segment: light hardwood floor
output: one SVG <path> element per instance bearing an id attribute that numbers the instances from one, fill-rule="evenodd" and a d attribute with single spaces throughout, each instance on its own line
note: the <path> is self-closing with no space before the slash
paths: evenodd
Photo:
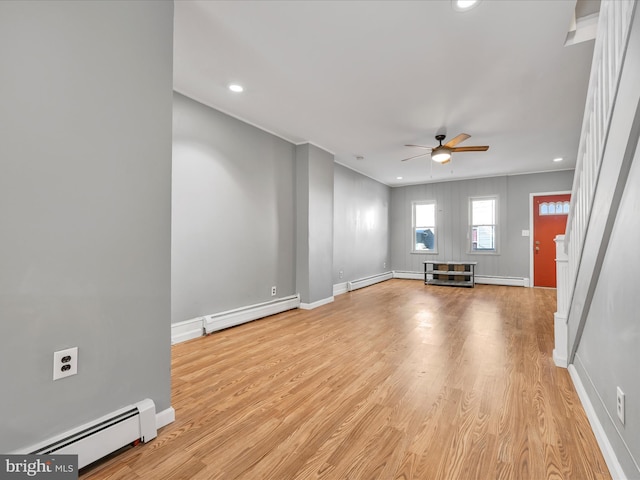
<path id="1" fill-rule="evenodd" d="M 428 286 L 416 280 L 393 280 L 335 297 L 335 302 L 311 311 L 295 310 L 216 333 L 172 347 L 172 404 L 176 410 L 176 421 L 160 431 L 157 440 L 127 450 L 82 472 L 81 479 L 247 479 L 251 480 L 328 479 L 434 480 L 439 479 L 589 480 L 611 478 L 566 369 L 555 368 L 552 360 L 555 290 L 477 285 L 475 289 Z"/>

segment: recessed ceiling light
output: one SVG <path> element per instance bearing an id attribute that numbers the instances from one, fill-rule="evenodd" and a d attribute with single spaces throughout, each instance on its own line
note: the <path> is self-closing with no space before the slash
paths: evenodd
<path id="1" fill-rule="evenodd" d="M 452 5 L 454 9 L 455 10 L 460 12 L 467 11 L 477 6 L 480 2 L 480 0 L 452 0 Z"/>
<path id="2" fill-rule="evenodd" d="M 401 176 L 396 177 L 397 180 L 401 180 L 404 178 Z"/>
<path id="3" fill-rule="evenodd" d="M 244 88 L 240 85 L 236 84 L 230 84 L 228 88 L 232 91 L 238 93 L 243 92 Z"/>
<path id="4" fill-rule="evenodd" d="M 563 157 L 557 157 L 553 159 L 553 162 L 559 162 L 563 161 Z"/>

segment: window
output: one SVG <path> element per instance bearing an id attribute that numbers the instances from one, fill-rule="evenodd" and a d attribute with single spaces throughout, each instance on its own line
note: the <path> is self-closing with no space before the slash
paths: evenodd
<path id="1" fill-rule="evenodd" d="M 539 215 L 543 216 L 550 215 L 566 215 L 569 213 L 570 205 L 570 201 L 551 202 L 550 203 L 544 202 L 539 205 Z"/>
<path id="2" fill-rule="evenodd" d="M 436 224 L 436 205 L 435 201 L 422 201 L 413 203 L 413 230 L 412 234 L 413 238 L 413 252 L 422 253 L 437 253 Z"/>
<path id="3" fill-rule="evenodd" d="M 470 236 L 471 240 L 470 244 L 472 252 L 497 252 L 497 247 L 496 242 L 497 234 L 496 211 L 497 197 L 485 197 L 481 198 L 470 198 Z"/>

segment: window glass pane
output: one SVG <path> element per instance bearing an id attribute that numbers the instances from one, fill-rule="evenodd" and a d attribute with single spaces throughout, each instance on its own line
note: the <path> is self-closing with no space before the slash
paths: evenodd
<path id="1" fill-rule="evenodd" d="M 540 215 L 547 215 L 548 213 L 548 207 L 547 203 L 543 203 L 541 204 L 540 205 L 540 212 L 539 210 Z"/>
<path id="2" fill-rule="evenodd" d="M 549 214 L 555 214 L 556 212 L 555 204 L 554 203 L 550 203 L 549 206 Z"/>
<path id="3" fill-rule="evenodd" d="M 435 243 L 435 228 L 415 228 L 415 250 L 433 250 Z"/>
<path id="4" fill-rule="evenodd" d="M 564 202 L 563 207 L 563 213 L 568 214 L 570 209 L 570 202 L 566 201 L 568 202 Z"/>
<path id="5" fill-rule="evenodd" d="M 417 204 L 415 213 L 416 217 L 416 226 L 435 226 L 435 204 Z"/>
<path id="6" fill-rule="evenodd" d="M 485 200 L 472 200 L 472 225 L 489 224 L 495 224 L 495 199 L 487 199 Z"/>
<path id="7" fill-rule="evenodd" d="M 474 226 L 472 229 L 472 250 L 495 250 L 495 226 Z"/>

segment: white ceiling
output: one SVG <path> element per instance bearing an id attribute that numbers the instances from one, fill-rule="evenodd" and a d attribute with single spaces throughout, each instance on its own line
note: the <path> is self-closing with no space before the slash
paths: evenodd
<path id="1" fill-rule="evenodd" d="M 175 1 L 174 90 L 298 144 L 309 141 L 335 154 L 335 161 L 391 186 L 455 179 L 569 169 L 575 165 L 594 41 L 564 47 L 576 0 L 484 0 L 472 10 L 462 13 L 453 10 L 451 0 L 411 1 Z M 405 162 L 399 160 L 423 152 L 403 144 L 437 145 L 433 137 L 443 129 L 449 139 L 463 131 L 473 136 L 461 145 L 491 145 L 488 152 L 457 153 L 448 165 L 435 164 L 427 156 Z M 226 88 L 232 81 L 242 84 L 246 91 L 236 95 Z M 551 162 L 557 156 L 565 157 L 562 163 Z"/>

